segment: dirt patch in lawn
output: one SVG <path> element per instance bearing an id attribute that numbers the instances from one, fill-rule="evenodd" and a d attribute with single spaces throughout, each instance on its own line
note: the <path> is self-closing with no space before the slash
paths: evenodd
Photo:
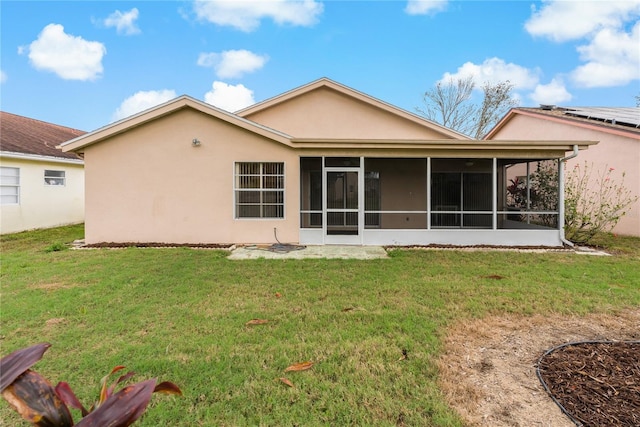
<path id="1" fill-rule="evenodd" d="M 611 315 L 592 315 L 583 317 L 553 316 L 510 316 L 490 317 L 457 324 L 450 328 L 445 339 L 444 353 L 438 362 L 441 374 L 440 385 L 448 402 L 470 426 L 520 426 L 545 426 L 570 427 L 575 425 L 550 398 L 536 375 L 536 366 L 541 357 L 549 350 L 562 344 L 583 341 L 601 341 L 640 340 L 640 308 L 633 308 Z"/>

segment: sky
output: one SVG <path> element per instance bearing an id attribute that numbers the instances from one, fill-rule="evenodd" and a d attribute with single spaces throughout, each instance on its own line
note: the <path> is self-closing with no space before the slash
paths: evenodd
<path id="1" fill-rule="evenodd" d="M 0 1 L 0 110 L 89 132 L 184 94 L 232 112 L 325 77 L 411 112 L 423 106 L 424 93 L 439 83 L 471 76 L 476 84 L 474 99 L 479 100 L 482 84 L 509 81 L 520 106 L 556 105 L 633 107 L 640 92 L 640 0 L 448 1 L 391 0 L 387 1 L 291 0 L 99 1 Z"/>

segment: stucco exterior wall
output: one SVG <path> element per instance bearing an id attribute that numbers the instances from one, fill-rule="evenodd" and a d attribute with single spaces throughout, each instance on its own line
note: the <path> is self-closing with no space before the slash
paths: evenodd
<path id="1" fill-rule="evenodd" d="M 433 130 L 363 102 L 361 102 L 329 88 L 320 88 L 278 104 L 276 108 L 269 108 L 244 116 L 251 120 L 286 133 L 296 138 L 385 139 L 450 139 Z"/>
<path id="2" fill-rule="evenodd" d="M 81 223 L 84 219 L 84 168 L 82 164 L 74 164 L 20 159 L 2 158 L 0 163 L 4 167 L 20 168 L 20 190 L 19 203 L 0 205 L 0 229 L 2 234 L 11 233 L 40 228 L 48 228 L 68 224 Z M 44 185 L 44 170 L 65 171 L 65 185 Z"/>
<path id="3" fill-rule="evenodd" d="M 593 163 L 594 171 L 604 172 L 608 168 L 615 168 L 612 176 L 618 183 L 622 178 L 622 172 L 625 172 L 624 183 L 634 196 L 640 195 L 640 140 L 618 134 L 607 133 L 594 128 L 583 128 L 566 123 L 560 123 L 520 114 L 515 114 L 513 118 L 504 125 L 492 139 L 535 139 L 598 140 L 598 144 L 580 152 L 577 157 L 567 162 L 566 170 L 569 171 L 577 165 L 584 166 L 586 162 L 590 167 Z M 640 236 L 640 200 L 631 206 L 612 232 L 627 235 Z"/>
<path id="4" fill-rule="evenodd" d="M 297 243 L 299 226 L 299 158 L 292 150 L 285 146 L 218 119 L 191 109 L 183 109 L 148 124 L 137 127 L 86 148 L 85 161 L 87 166 L 86 231 L 86 243 L 115 242 L 195 243 L 273 243 L 275 227 L 279 241 Z M 234 219 L 234 162 L 285 162 L 285 219 Z M 195 137 L 202 143 L 199 147 L 191 146 Z"/>

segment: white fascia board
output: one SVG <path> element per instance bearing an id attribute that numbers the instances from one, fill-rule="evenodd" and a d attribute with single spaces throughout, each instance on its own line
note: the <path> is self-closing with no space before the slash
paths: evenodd
<path id="1" fill-rule="evenodd" d="M 56 163 L 73 164 L 80 165 L 84 165 L 84 161 L 79 159 L 72 159 L 62 158 L 51 156 L 47 156 L 14 152 L 0 151 L 0 158 L 14 159 L 19 160 L 38 161 Z"/>

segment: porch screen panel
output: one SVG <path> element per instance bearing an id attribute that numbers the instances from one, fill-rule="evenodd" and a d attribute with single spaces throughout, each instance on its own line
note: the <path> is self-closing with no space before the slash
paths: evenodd
<path id="1" fill-rule="evenodd" d="M 235 190 L 236 218 L 284 218 L 284 163 L 237 162 L 235 169 Z"/>
<path id="2" fill-rule="evenodd" d="M 468 214 L 463 214 L 463 220 L 462 222 L 464 227 L 486 228 L 492 226 L 492 175 L 485 173 L 463 173 L 462 177 L 463 181 L 462 195 L 463 200 L 462 205 L 462 210 L 466 212 L 469 211 L 486 211 L 487 214 L 474 213 Z"/>
<path id="3" fill-rule="evenodd" d="M 300 204 L 301 208 L 300 221 L 302 228 L 322 228 L 322 222 L 323 197 L 322 186 L 322 158 L 318 157 L 304 157 L 300 159 L 300 198 L 301 196 Z"/>
<path id="4" fill-rule="evenodd" d="M 488 173 L 466 172 L 441 172 L 432 174 L 431 198 L 432 220 L 432 227 L 459 228 L 488 228 L 492 226 L 492 175 Z"/>
<path id="5" fill-rule="evenodd" d="M 380 227 L 380 213 L 374 212 L 366 212 L 369 211 L 377 211 L 381 210 L 381 198 L 380 177 L 380 173 L 375 171 L 367 171 L 365 174 L 365 228 L 376 228 Z"/>
<path id="6" fill-rule="evenodd" d="M 432 220 L 432 226 L 437 227 L 460 227 L 460 216 L 452 211 L 460 211 L 461 195 L 461 173 L 433 173 L 431 181 L 431 198 Z M 436 212 L 448 211 L 448 213 L 438 213 Z"/>
<path id="7" fill-rule="evenodd" d="M 499 176 L 502 182 L 500 203 L 503 209 L 499 212 L 498 228 L 509 229 L 535 229 L 542 228 L 557 229 L 559 212 L 559 188 L 558 173 L 559 165 L 557 160 L 538 160 L 534 161 L 513 159 L 506 159 L 501 162 L 501 170 Z"/>
<path id="8" fill-rule="evenodd" d="M 339 234 L 348 235 L 354 235 L 358 233 L 358 172 L 327 172 L 327 233 L 335 235 Z"/>

